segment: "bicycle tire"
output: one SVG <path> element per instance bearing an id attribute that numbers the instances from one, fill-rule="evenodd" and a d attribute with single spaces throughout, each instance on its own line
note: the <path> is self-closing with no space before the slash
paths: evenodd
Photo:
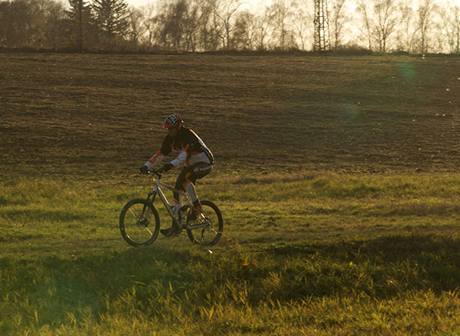
<path id="1" fill-rule="evenodd" d="M 130 245 L 134 247 L 138 247 L 150 245 L 158 238 L 160 227 L 160 218 L 158 212 L 152 203 L 152 202 L 145 199 L 132 199 L 121 209 L 119 220 L 119 227 L 122 238 Z M 133 224 L 129 222 L 129 230 L 126 215 L 131 212 L 136 218 L 136 213 L 132 210 L 136 206 L 141 206 L 143 211 L 149 211 L 149 214 L 152 215 L 153 221 L 153 230 L 149 230 L 147 227 L 148 223 L 145 218 L 137 218 L 137 222 Z M 145 232 L 145 239 L 139 239 L 141 240 L 134 239 L 134 231 L 137 225 L 137 231 L 141 232 L 143 228 Z"/>

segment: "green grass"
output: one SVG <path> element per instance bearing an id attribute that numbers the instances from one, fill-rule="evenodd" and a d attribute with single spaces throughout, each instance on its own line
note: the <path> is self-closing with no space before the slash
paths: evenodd
<path id="1" fill-rule="evenodd" d="M 459 58 L 371 57 L 240 57 L 197 55 L 175 56 L 38 54 L 0 54 L 0 335 L 382 335 L 460 335 L 460 249 L 459 100 Z M 133 249 L 123 241 L 117 228 L 119 212 L 127 200 L 148 194 L 149 179 L 137 176 L 137 168 L 155 151 L 164 134 L 160 127 L 162 117 L 171 112 L 181 112 L 189 125 L 199 132 L 215 153 L 217 164 L 211 176 L 198 183 L 199 196 L 215 201 L 224 212 L 225 233 L 218 246 L 209 250 L 192 245 L 185 235 L 172 239 L 160 238 L 149 248 Z M 162 228 L 170 224 L 162 209 Z"/>
<path id="2" fill-rule="evenodd" d="M 224 240 L 211 252 L 192 245 L 184 235 L 173 239 L 160 238 L 152 247 L 133 250 L 121 240 L 117 227 L 118 213 L 124 201 L 147 193 L 146 179 L 134 179 L 118 184 L 113 181 L 42 179 L 11 180 L 0 185 L 3 193 L 0 209 L 0 226 L 2 239 L 0 329 L 5 334 L 79 335 L 172 334 L 184 335 L 297 334 L 370 334 L 453 335 L 460 332 L 460 298 L 457 293 L 460 276 L 460 244 L 458 200 L 460 180 L 458 174 L 366 175 L 303 172 L 299 174 L 268 174 L 250 179 L 237 177 L 212 177 L 203 181 L 199 189 L 204 198 L 212 198 L 223 210 L 226 221 Z"/>

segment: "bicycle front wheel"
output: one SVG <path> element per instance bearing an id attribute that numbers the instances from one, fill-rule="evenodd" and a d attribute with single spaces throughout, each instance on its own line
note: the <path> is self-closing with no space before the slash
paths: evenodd
<path id="1" fill-rule="evenodd" d="M 187 233 L 190 240 L 194 243 L 204 246 L 212 246 L 218 243 L 222 235 L 224 222 L 222 214 L 218 207 L 212 202 L 205 200 L 201 202 L 202 206 L 202 214 L 195 220 L 190 220 L 190 210 L 187 220 Z"/>
<path id="2" fill-rule="evenodd" d="M 122 236 L 125 241 L 132 246 L 137 247 L 149 245 L 153 243 L 158 237 L 160 226 L 160 220 L 158 212 L 150 201 L 143 199 L 135 199 L 128 202 L 121 210 L 119 221 L 119 228 Z"/>

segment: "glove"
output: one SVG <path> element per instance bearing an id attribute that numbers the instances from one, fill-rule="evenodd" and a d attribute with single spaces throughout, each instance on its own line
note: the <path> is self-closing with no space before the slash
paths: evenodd
<path id="1" fill-rule="evenodd" d="M 145 165 L 144 165 L 139 169 L 141 174 L 148 174 L 149 170 L 149 168 Z"/>
<path id="2" fill-rule="evenodd" d="M 168 171 L 173 168 L 173 165 L 170 163 L 168 163 L 164 165 L 158 170 L 159 173 L 163 173 Z"/>

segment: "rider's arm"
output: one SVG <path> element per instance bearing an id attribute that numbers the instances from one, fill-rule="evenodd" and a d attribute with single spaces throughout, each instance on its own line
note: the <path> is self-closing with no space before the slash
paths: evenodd
<path id="1" fill-rule="evenodd" d="M 146 161 L 144 165 L 149 169 L 153 169 L 151 168 L 154 167 L 156 163 L 161 161 L 164 157 L 164 156 L 159 149 L 151 158 L 150 158 Z"/>
<path id="2" fill-rule="evenodd" d="M 175 167 L 177 167 L 183 164 L 186 160 L 188 156 L 188 146 L 187 144 L 183 150 L 182 148 L 182 150 L 176 158 L 170 162 L 171 165 Z"/>
<path id="3" fill-rule="evenodd" d="M 168 136 L 166 136 L 162 144 L 161 149 L 156 152 L 149 160 L 145 162 L 144 167 L 145 165 L 148 169 L 152 169 L 152 167 L 154 167 L 156 163 L 160 162 L 165 156 L 169 155 L 172 151 L 172 139 Z"/>

